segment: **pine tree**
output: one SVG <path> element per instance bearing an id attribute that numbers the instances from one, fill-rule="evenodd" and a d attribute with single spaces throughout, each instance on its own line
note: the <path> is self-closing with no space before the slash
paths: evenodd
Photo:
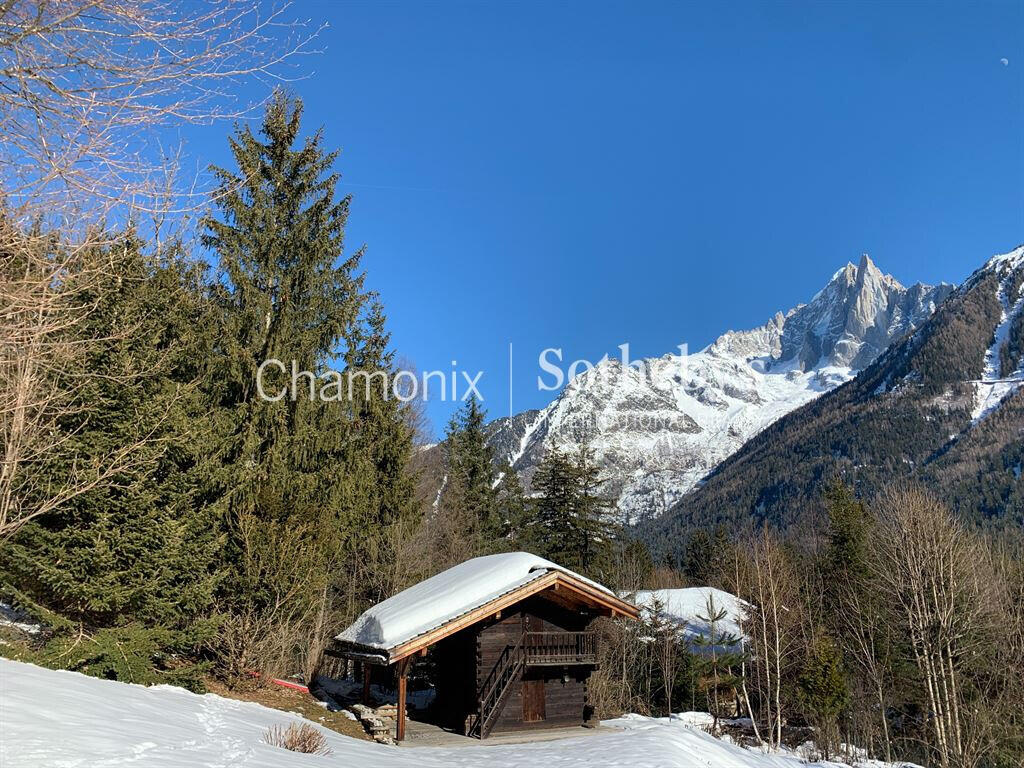
<path id="1" fill-rule="evenodd" d="M 598 575 L 604 572 L 608 566 L 617 532 L 606 517 L 613 504 L 600 492 L 604 481 L 600 474 L 600 469 L 595 462 L 592 450 L 585 445 L 580 447 L 575 457 L 574 468 L 578 484 L 578 492 L 574 509 L 575 518 L 578 529 L 578 542 L 580 566 L 586 572 Z"/>
<path id="2" fill-rule="evenodd" d="M 736 673 L 743 661 L 741 638 L 722 627 L 728 616 L 727 608 L 715 604 L 714 595 L 708 594 L 703 613 L 697 613 L 697 620 L 703 623 L 706 631 L 697 634 L 693 642 L 696 655 L 695 663 L 699 689 L 704 690 L 709 710 L 713 718 L 713 730 L 717 732 L 719 719 L 723 714 L 725 702 L 731 697 L 735 701 L 737 689 L 742 680 Z"/>
<path id="3" fill-rule="evenodd" d="M 855 581 L 861 580 L 866 576 L 869 541 L 870 517 L 864 504 L 855 497 L 850 488 L 835 480 L 826 488 L 825 501 L 829 519 L 824 564 L 827 582 L 839 577 Z"/>
<path id="4" fill-rule="evenodd" d="M 208 440 L 207 405 L 199 387 L 213 339 L 213 327 L 200 268 L 187 264 L 174 249 L 161 259 L 143 255 L 143 244 L 130 232 L 108 246 L 109 276 L 75 299 L 93 308 L 74 330 L 85 351 L 85 365 L 76 405 L 53 438 L 66 444 L 78 462 L 92 462 L 121 446 L 132 446 L 133 460 L 109 485 L 95 488 L 24 528 L 5 549 L 9 581 L 20 586 L 21 599 L 46 612 L 56 631 L 36 661 L 138 683 L 177 681 L 198 688 L 198 668 L 184 663 L 210 635 L 212 598 L 218 576 L 215 566 L 221 540 L 215 520 L 195 489 L 204 446 Z M 73 468 L 48 459 L 37 466 L 41 483 L 59 485 Z M 171 654 L 182 655 L 171 667 Z"/>
<path id="5" fill-rule="evenodd" d="M 288 370 L 267 367 L 263 379 L 265 393 L 275 394 L 290 383 L 292 364 L 296 370 L 323 374 L 346 341 L 355 336 L 359 318 L 367 299 L 358 270 L 363 250 L 343 258 L 350 198 L 334 199 L 339 176 L 330 170 L 338 154 L 323 151 L 320 132 L 300 141 L 301 103 L 277 92 L 267 109 L 259 138 L 245 125 L 229 141 L 238 172 L 215 168 L 222 187 L 217 202 L 221 217 L 208 219 L 204 244 L 215 252 L 224 278 L 216 294 L 222 315 L 219 391 L 232 433 L 222 450 L 230 478 L 223 478 L 231 514 L 316 514 L 308 507 L 337 499 L 337 494 L 323 492 L 338 485 L 338 476 L 327 468 L 332 460 L 342 460 L 349 433 L 340 408 L 326 405 L 308 393 L 309 379 L 300 380 L 298 396 L 271 403 L 258 396 L 256 371 L 267 360 L 280 360 Z M 287 474 L 286 488 L 274 489 L 283 496 L 276 501 L 260 500 L 260 495 L 277 480 L 279 471 Z"/>
<path id="6" fill-rule="evenodd" d="M 570 568 L 580 568 L 582 558 L 578 548 L 580 538 L 573 513 L 578 492 L 573 464 L 566 453 L 555 450 L 545 455 L 537 468 L 532 481 L 534 520 L 530 538 L 532 552 Z"/>
<path id="7" fill-rule="evenodd" d="M 453 416 L 448 425 L 444 444 L 450 494 L 458 494 L 460 505 L 474 527 L 473 533 L 482 551 L 494 551 L 501 548 L 500 541 L 503 537 L 502 524 L 498 508 L 496 491 L 497 473 L 495 468 L 493 450 L 488 443 L 485 427 L 486 413 L 475 397 L 471 396 Z"/>
<path id="8" fill-rule="evenodd" d="M 353 578 L 338 584 L 336 576 L 340 566 L 388 560 L 379 550 L 382 528 L 407 512 L 404 471 L 410 443 L 397 406 L 390 401 L 385 379 L 392 365 L 382 309 L 363 288 L 361 249 L 345 257 L 344 238 L 351 198 L 335 196 L 339 176 L 331 170 L 338 153 L 323 150 L 321 132 L 300 139 L 302 103 L 278 92 L 269 104 L 258 136 L 246 125 L 229 140 L 237 171 L 215 169 L 223 187 L 217 201 L 220 217 L 208 219 L 204 244 L 217 254 L 223 278 L 216 293 L 221 317 L 221 341 L 216 393 L 223 436 L 208 479 L 229 533 L 226 560 L 236 565 L 220 596 L 230 618 L 217 651 L 233 676 L 258 666 L 314 668 L 334 610 L 356 611 L 365 583 L 354 568 L 345 569 Z M 272 403 L 258 396 L 256 373 L 262 362 L 278 359 L 288 370 L 264 369 L 264 393 L 275 395 L 294 381 L 299 385 L 292 395 Z M 330 367 L 340 358 L 348 371 L 379 374 L 371 380 L 345 379 L 331 391 Z M 340 592 L 349 599 L 343 607 L 335 604 Z M 258 647 L 273 640 L 273 648 Z"/>
<path id="9" fill-rule="evenodd" d="M 804 695 L 815 709 L 808 715 L 819 727 L 819 743 L 826 754 L 838 737 L 836 719 L 829 710 L 825 688 L 840 691 L 844 686 L 860 692 L 857 703 L 861 717 L 876 724 L 881 734 L 885 755 L 891 759 L 893 744 L 889 710 L 899 706 L 898 689 L 912 690 L 914 684 L 907 681 L 914 675 L 900 662 L 898 628 L 890 621 L 891 609 L 871 574 L 871 563 L 876 556 L 872 517 L 865 504 L 856 498 L 848 488 L 836 480 L 826 487 L 825 502 L 829 517 L 825 543 L 817 563 L 823 606 L 822 615 L 826 628 L 821 632 L 825 646 L 815 645 L 809 652 L 805 674 L 808 678 Z M 847 665 L 861 683 L 855 687 L 846 684 Z M 843 675 L 843 680 L 814 681 L 813 675 Z M 819 667 L 835 655 L 838 660 L 836 666 L 823 673 Z M 826 707 L 819 714 L 818 706 Z"/>
<path id="10" fill-rule="evenodd" d="M 611 504 L 601 493 L 602 479 L 590 451 L 584 446 L 574 454 L 552 451 L 544 457 L 534 476 L 534 518 L 531 537 L 537 552 L 563 565 L 597 577 L 612 564 L 617 532 L 606 516 Z"/>
<path id="11" fill-rule="evenodd" d="M 828 637 L 820 636 L 812 645 L 798 680 L 797 692 L 800 703 L 809 720 L 815 724 L 817 735 L 816 740 L 823 753 L 822 757 L 828 761 L 832 750 L 839 740 L 839 719 L 850 699 L 840 650 Z"/>

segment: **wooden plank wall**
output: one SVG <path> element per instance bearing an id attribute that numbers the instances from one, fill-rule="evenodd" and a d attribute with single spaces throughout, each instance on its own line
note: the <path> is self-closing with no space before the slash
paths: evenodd
<path id="1" fill-rule="evenodd" d="M 522 683 L 515 683 L 492 732 L 503 732 L 550 727 L 562 727 L 582 724 L 586 702 L 586 687 L 590 672 L 590 667 L 568 666 L 569 681 L 564 680 L 566 669 L 562 667 L 547 667 L 529 668 L 525 674 L 528 679 L 544 681 L 545 703 L 545 720 L 537 722 L 523 722 Z M 487 625 L 481 625 L 476 638 L 477 660 L 476 682 L 478 692 L 506 646 L 515 644 L 526 627 L 531 631 L 585 631 L 594 617 L 565 610 L 541 598 L 532 598 L 517 606 L 517 611 Z"/>

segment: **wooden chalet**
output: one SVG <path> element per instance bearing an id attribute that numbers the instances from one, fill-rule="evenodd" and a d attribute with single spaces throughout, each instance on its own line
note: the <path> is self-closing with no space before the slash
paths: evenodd
<path id="1" fill-rule="evenodd" d="M 389 667 L 397 679 L 398 697 L 396 739 L 404 739 L 407 678 L 411 661 L 428 655 L 436 695 L 431 718 L 443 727 L 483 739 L 492 733 L 583 724 L 591 715 L 587 700 L 587 681 L 598 662 L 598 636 L 591 625 L 598 616 L 637 617 L 638 609 L 602 586 L 556 564 L 524 552 L 474 558 L 422 582 L 371 608 L 336 638 L 329 654 L 354 661 L 362 668 L 364 698 L 368 697 L 370 680 Z"/>

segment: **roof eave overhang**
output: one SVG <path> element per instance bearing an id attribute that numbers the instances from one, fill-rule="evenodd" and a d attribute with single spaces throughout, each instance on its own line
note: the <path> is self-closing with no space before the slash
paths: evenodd
<path id="1" fill-rule="evenodd" d="M 345 658 L 375 665 L 389 665 L 391 662 L 389 650 L 335 639 L 325 653 L 327 655 Z"/>

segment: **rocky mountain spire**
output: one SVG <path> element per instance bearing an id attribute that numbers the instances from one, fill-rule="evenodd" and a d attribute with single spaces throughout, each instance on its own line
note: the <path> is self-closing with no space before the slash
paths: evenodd
<path id="1" fill-rule="evenodd" d="M 928 317 L 953 288 L 949 284 L 932 287 L 918 284 L 908 290 L 894 278 L 881 272 L 867 254 L 863 254 L 857 266 L 849 263 L 835 274 L 830 282 L 806 305 L 799 307 L 788 317 L 782 335 L 781 350 L 776 363 L 791 363 L 803 371 L 826 367 L 861 369 L 875 359 L 891 342 Z"/>

